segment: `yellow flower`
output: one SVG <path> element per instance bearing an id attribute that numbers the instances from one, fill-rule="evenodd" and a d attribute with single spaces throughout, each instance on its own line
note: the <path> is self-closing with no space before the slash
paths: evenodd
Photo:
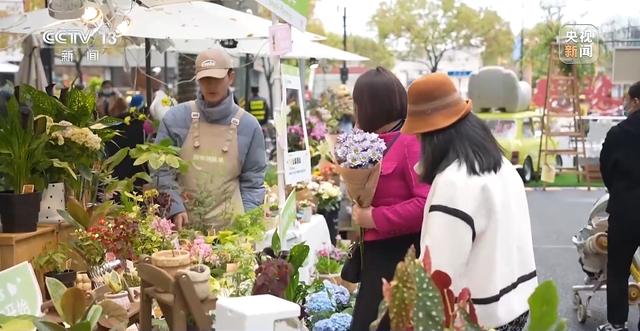
<path id="1" fill-rule="evenodd" d="M 168 107 L 172 105 L 172 101 L 171 100 L 168 96 L 164 96 L 161 101 L 161 104 L 166 107 Z"/>
<path id="2" fill-rule="evenodd" d="M 130 115 L 129 117 L 128 115 L 126 118 L 125 116 L 124 122 L 126 125 L 130 125 L 131 119 Z"/>
<path id="3" fill-rule="evenodd" d="M 142 121 L 146 120 L 146 115 L 142 114 L 141 113 L 138 117 L 139 122 L 140 121 Z"/>
<path id="4" fill-rule="evenodd" d="M 154 189 L 151 189 L 146 191 L 145 190 L 144 195 L 145 199 L 150 199 L 158 196 L 159 194 L 158 190 Z"/>

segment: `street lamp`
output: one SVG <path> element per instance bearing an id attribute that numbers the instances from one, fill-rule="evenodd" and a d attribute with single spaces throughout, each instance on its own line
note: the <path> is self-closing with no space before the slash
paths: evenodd
<path id="1" fill-rule="evenodd" d="M 347 9 L 345 5 L 343 8 L 343 47 L 344 51 L 347 51 Z M 340 77 L 342 84 L 346 84 L 348 80 L 349 74 L 349 70 L 347 66 L 347 62 L 343 60 L 343 64 L 342 67 L 340 71 Z"/>

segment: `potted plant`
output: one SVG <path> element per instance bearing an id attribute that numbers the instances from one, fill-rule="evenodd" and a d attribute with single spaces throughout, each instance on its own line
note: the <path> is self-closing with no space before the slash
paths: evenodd
<path id="1" fill-rule="evenodd" d="M 176 271 L 188 269 L 190 262 L 190 252 L 178 248 L 177 249 L 163 250 L 156 252 L 151 255 L 151 260 L 153 265 L 167 271 L 171 276 L 175 276 Z M 173 232 L 172 230 L 175 225 L 169 220 L 165 218 L 160 218 L 158 217 L 152 222 L 151 227 L 162 237 L 165 242 L 170 241 Z"/>
<path id="2" fill-rule="evenodd" d="M 12 97 L 8 100 L 0 100 L 0 177 L 3 177 L 4 191 L 0 191 L 0 213 L 2 224 L 2 231 L 11 233 L 36 231 L 42 197 L 42 191 L 46 186 L 46 170 L 53 164 L 44 151 L 49 138 L 46 131 L 47 125 L 45 116 L 34 119 L 30 106 L 24 105 L 19 105 L 16 98 Z"/>
<path id="3" fill-rule="evenodd" d="M 130 309 L 131 303 L 129 299 L 129 294 L 125 290 L 120 276 L 117 271 L 113 271 L 106 277 L 106 281 L 108 288 L 109 286 L 110 293 L 105 293 L 104 298 L 113 302 L 121 306 L 126 310 Z"/>
<path id="4" fill-rule="evenodd" d="M 341 284 L 340 274 L 345 256 L 341 250 L 326 245 L 316 253 L 316 262 L 315 266 L 318 277 L 322 280 L 328 280 L 335 284 Z"/>
<path id="5" fill-rule="evenodd" d="M 133 270 L 128 271 L 123 274 L 123 280 L 126 285 L 131 297 L 136 301 L 139 301 L 140 292 L 141 280 L 137 272 L 134 268 Z"/>
<path id="6" fill-rule="evenodd" d="M 69 259 L 70 249 L 64 244 L 60 243 L 58 246 L 52 249 L 46 249 L 34 259 L 34 267 L 46 278 L 48 277 L 57 279 L 67 287 L 74 287 L 77 276 L 77 272 L 70 269 L 70 257 Z M 46 292 L 46 296 L 50 293 Z"/>
<path id="7" fill-rule="evenodd" d="M 210 292 L 209 280 L 211 276 L 210 268 L 204 264 L 204 261 L 210 258 L 213 252 L 211 244 L 206 243 L 204 237 L 200 236 L 193 240 L 190 252 L 192 257 L 193 257 L 197 260 L 197 264 L 191 267 L 187 270 L 182 271 L 190 278 L 194 286 L 196 294 L 201 301 L 209 297 L 211 290 Z"/>
<path id="8" fill-rule="evenodd" d="M 313 203 L 308 200 L 302 200 L 299 204 L 299 205 L 302 210 L 302 217 L 301 222 L 303 223 L 307 223 L 311 221 L 311 218 L 313 214 Z"/>
<path id="9" fill-rule="evenodd" d="M 317 200 L 317 209 L 319 214 L 323 215 L 327 223 L 331 239 L 332 244 L 335 244 L 337 233 L 337 228 L 336 223 L 338 216 L 340 207 L 340 203 L 342 199 L 342 192 L 340 187 L 328 181 L 323 181 L 319 183 L 315 192 L 315 196 Z"/>

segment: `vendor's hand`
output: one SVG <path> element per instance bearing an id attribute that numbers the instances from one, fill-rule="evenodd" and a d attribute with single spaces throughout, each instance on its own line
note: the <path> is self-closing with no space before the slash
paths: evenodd
<path id="1" fill-rule="evenodd" d="M 372 207 L 362 208 L 354 204 L 352 211 L 352 218 L 355 224 L 356 224 L 362 228 L 369 229 L 375 229 L 376 227 L 372 215 Z"/>
<path id="2" fill-rule="evenodd" d="M 188 216 L 186 212 L 182 212 L 182 213 L 177 214 L 173 217 L 173 221 L 175 225 L 175 230 L 181 230 L 187 223 L 188 225 Z"/>

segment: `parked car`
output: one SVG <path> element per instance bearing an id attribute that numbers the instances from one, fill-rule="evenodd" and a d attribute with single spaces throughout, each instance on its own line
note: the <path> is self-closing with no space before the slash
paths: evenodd
<path id="1" fill-rule="evenodd" d="M 541 115 L 534 111 L 527 111 L 523 112 L 512 113 L 500 112 L 492 112 L 476 113 L 476 115 L 485 121 L 500 144 L 503 147 L 505 156 L 516 166 L 524 182 L 527 183 L 535 178 L 540 172 L 540 167 L 545 163 L 537 161 L 540 156 L 541 130 Z M 562 162 L 560 155 L 547 159 L 548 164 L 561 166 Z M 551 140 L 551 145 L 548 149 L 557 149 L 558 143 L 556 140 Z"/>

